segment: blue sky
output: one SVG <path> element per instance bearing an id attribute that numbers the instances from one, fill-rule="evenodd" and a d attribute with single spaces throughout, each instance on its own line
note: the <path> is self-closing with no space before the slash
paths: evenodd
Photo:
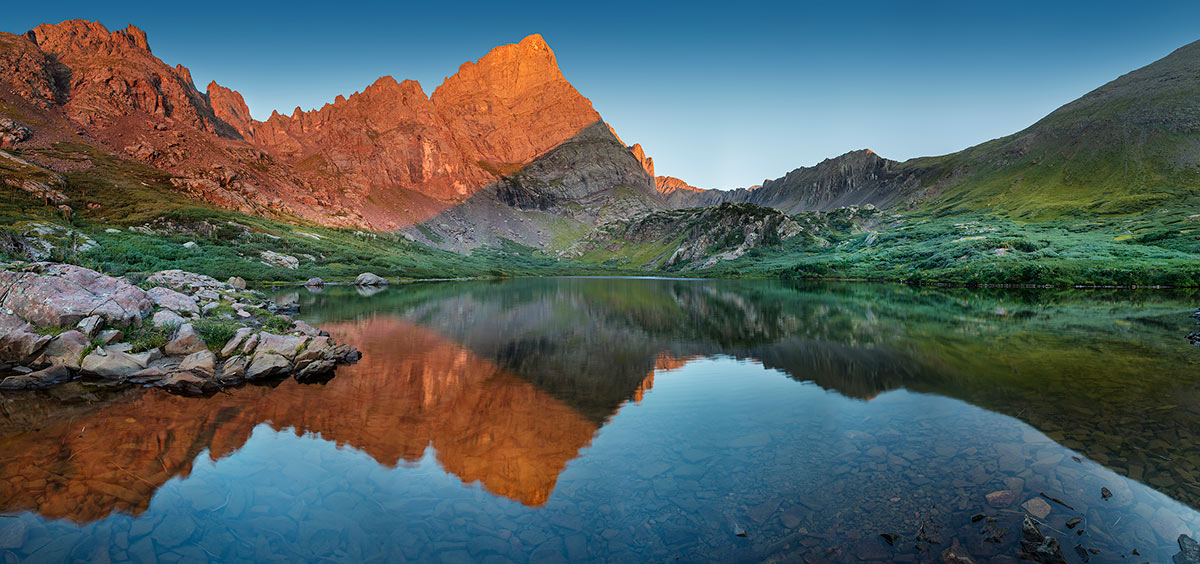
<path id="1" fill-rule="evenodd" d="M 494 46 L 540 32 L 556 53 L 563 72 L 628 143 L 639 142 L 655 160 L 659 174 L 675 175 L 701 187 L 726 188 L 751 185 L 853 149 L 869 148 L 893 160 L 947 153 L 1022 129 L 1055 108 L 1128 71 L 1151 62 L 1200 37 L 1200 2 L 887 2 L 583 3 L 577 2 L 263 3 L 216 0 L 200 3 L 60 1 L 19 2 L 7 7 L 0 29 L 20 33 L 40 23 L 79 17 L 98 20 L 114 30 L 132 23 L 147 31 L 152 49 L 164 62 L 188 66 L 201 89 L 212 79 L 241 92 L 257 119 L 298 106 L 308 110 L 365 87 L 381 75 L 418 79 L 428 94 L 464 61 L 477 59 Z"/>

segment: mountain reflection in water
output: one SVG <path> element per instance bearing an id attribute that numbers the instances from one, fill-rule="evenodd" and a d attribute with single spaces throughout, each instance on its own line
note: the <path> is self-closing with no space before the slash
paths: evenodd
<path id="1" fill-rule="evenodd" d="M 323 385 L 248 386 L 206 399 L 181 398 L 151 390 L 106 391 L 77 383 L 45 392 L 4 395 L 0 435 L 0 508 L 18 518 L 0 520 L 0 548 L 21 557 L 92 556 L 102 549 L 117 559 L 139 553 L 219 560 L 260 560 L 267 555 L 316 560 L 320 551 L 304 543 L 305 513 L 284 502 L 319 494 L 304 506 L 342 524 L 324 555 L 346 561 L 366 556 L 356 538 L 386 558 L 430 558 L 433 554 L 495 555 L 520 561 L 539 550 L 574 559 L 619 555 L 630 561 L 662 557 L 789 560 L 815 554 L 830 560 L 932 558 L 955 538 L 979 556 L 1014 554 L 1023 502 L 1033 498 L 1062 500 L 1047 519 L 1065 546 L 1102 547 L 1091 562 L 1172 553 L 1174 537 L 1200 526 L 1192 507 L 1200 503 L 1198 354 L 1184 342 L 1192 296 L 1160 292 L 1027 292 L 765 282 L 558 279 L 404 285 L 365 295 L 345 287 L 283 292 L 300 303 L 304 317 L 365 352 L 362 361 Z M 382 544 L 361 521 L 364 510 L 389 528 L 412 518 L 413 537 Z M 347 493 L 366 489 L 356 471 L 374 476 L 370 502 L 331 506 L 346 495 L 318 482 L 347 481 Z M 982 511 L 999 519 L 988 526 L 1006 530 L 995 543 L 968 517 Z M 983 494 L 1011 490 L 1016 499 L 1006 507 L 990 507 Z M 450 529 L 465 527 L 488 541 L 454 541 Z M 271 529 L 257 541 L 215 531 Z M 1086 537 L 1064 528 L 1073 515 L 1086 520 Z M 250 500 L 271 487 L 283 488 L 275 502 Z M 230 553 L 214 552 L 213 539 L 231 542 Z M 264 471 L 274 463 L 291 490 Z M 355 461 L 365 455 L 386 477 Z M 755 530 L 747 541 L 731 534 L 746 527 Z M 880 539 L 881 532 L 900 536 L 894 547 Z M 77 536 L 78 545 L 40 541 Z M 1101 486 L 1116 496 L 1096 502 Z"/>

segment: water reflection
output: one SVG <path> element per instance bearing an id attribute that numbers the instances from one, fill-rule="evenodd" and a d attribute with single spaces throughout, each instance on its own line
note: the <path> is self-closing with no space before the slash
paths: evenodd
<path id="1" fill-rule="evenodd" d="M 1199 531 L 1197 470 L 1195 352 L 1183 341 L 1191 297 L 1160 293 L 1033 293 L 742 282 L 568 279 L 406 285 L 366 295 L 345 287 L 285 292 L 312 321 L 365 352 L 363 360 L 323 386 L 248 387 L 199 401 L 150 391 L 71 388 L 4 396 L 0 436 L 0 507 L 18 517 L 0 520 L 0 550 L 22 558 L 160 556 L 204 560 L 389 559 L 657 559 L 778 560 L 931 559 L 955 541 L 980 558 L 1015 555 L 1022 513 L 1036 514 L 1074 562 L 1086 553 L 1091 562 L 1171 556 L 1177 534 Z"/>

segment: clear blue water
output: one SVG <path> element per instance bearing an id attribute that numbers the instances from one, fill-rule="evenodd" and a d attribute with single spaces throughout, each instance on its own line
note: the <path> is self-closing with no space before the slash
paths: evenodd
<path id="1" fill-rule="evenodd" d="M 208 398 L 179 398 L 153 390 L 78 389 L 4 397 L 8 421 L 0 430 L 0 553 L 8 561 L 262 562 L 358 562 L 937 561 L 955 543 L 981 561 L 1015 559 L 1026 513 L 1059 542 L 1069 562 L 1169 561 L 1179 534 L 1200 532 L 1195 505 L 1196 351 L 1185 343 L 1189 296 L 1166 294 L 1039 294 L 865 286 L 814 286 L 764 282 L 571 279 L 399 286 L 365 297 L 348 288 L 281 293 L 301 303 L 303 316 L 363 350 L 364 360 L 323 385 L 250 386 Z"/>

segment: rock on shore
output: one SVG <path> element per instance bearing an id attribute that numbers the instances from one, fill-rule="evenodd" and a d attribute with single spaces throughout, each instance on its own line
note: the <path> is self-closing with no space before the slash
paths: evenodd
<path id="1" fill-rule="evenodd" d="M 338 365 L 355 362 L 361 354 L 350 346 L 334 342 L 327 334 L 301 321 L 292 321 L 276 304 L 257 292 L 205 276 L 177 270 L 160 271 L 147 277 L 140 287 L 125 280 L 73 265 L 51 263 L 13 264 L 0 271 L 0 391 L 44 388 L 80 377 L 115 382 L 158 386 L 174 393 L 201 395 L 246 382 L 292 377 L 304 382 L 330 378 Z"/>

